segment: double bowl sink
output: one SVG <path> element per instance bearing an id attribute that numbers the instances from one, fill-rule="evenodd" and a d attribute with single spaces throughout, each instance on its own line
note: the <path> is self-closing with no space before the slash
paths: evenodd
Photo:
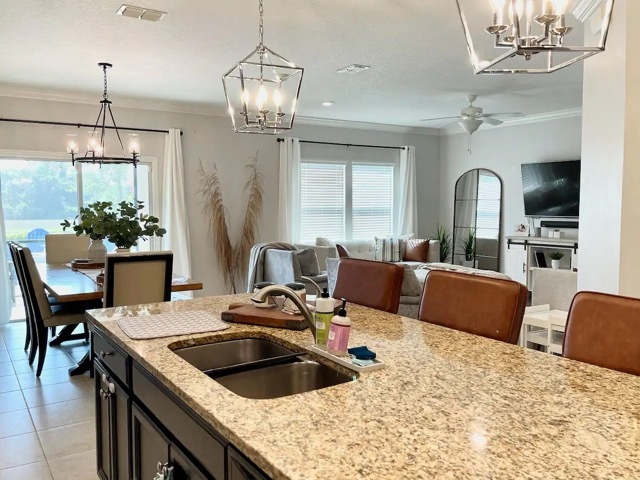
<path id="1" fill-rule="evenodd" d="M 260 338 L 245 338 L 176 349 L 174 353 L 229 390 L 243 397 L 253 399 L 272 399 L 320 389 L 353 381 L 355 376 L 305 358 L 307 354 L 293 351 L 269 340 Z"/>

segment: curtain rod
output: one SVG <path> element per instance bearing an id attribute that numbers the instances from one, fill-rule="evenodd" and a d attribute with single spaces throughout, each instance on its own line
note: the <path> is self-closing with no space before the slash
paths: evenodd
<path id="1" fill-rule="evenodd" d="M 367 145 L 359 144 L 355 144 L 339 143 L 331 142 L 311 141 L 301 140 L 298 142 L 303 143 L 315 144 L 326 145 L 330 145 L 350 147 L 370 148 L 387 149 L 405 150 L 405 147 L 389 146 Z M 284 141 L 284 138 L 276 138 L 279 143 Z"/>
<path id="2" fill-rule="evenodd" d="M 0 118 L 0 121 L 5 122 L 20 123 L 35 124 L 46 125 L 67 126 L 81 128 L 94 128 L 94 125 L 79 123 L 48 121 L 19 119 L 5 118 Z M 169 133 L 168 130 L 125 127 L 118 127 L 118 130 L 127 131 L 132 131 L 154 133 Z M 106 126 L 107 129 L 116 129 L 112 126 Z M 183 135 L 182 130 L 179 134 Z"/>

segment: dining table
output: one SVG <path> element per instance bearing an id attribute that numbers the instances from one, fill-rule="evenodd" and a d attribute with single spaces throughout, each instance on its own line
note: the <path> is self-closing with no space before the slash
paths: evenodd
<path id="1" fill-rule="evenodd" d="M 87 302 L 88 305 L 103 298 L 104 293 L 102 285 L 98 283 L 97 276 L 103 269 L 82 269 L 72 268 L 71 264 L 63 263 L 61 264 L 38 264 L 37 267 L 46 290 L 61 304 L 72 302 Z M 171 288 L 172 294 L 191 291 L 202 290 L 203 284 L 186 277 L 173 274 L 172 279 L 172 284 Z M 73 333 L 77 325 L 69 325 L 62 328 L 58 334 L 50 341 L 49 346 L 58 346 L 64 341 L 86 339 L 87 335 L 83 333 Z M 91 360 L 87 354 L 77 365 L 69 369 L 69 376 L 81 374 L 91 370 Z"/>

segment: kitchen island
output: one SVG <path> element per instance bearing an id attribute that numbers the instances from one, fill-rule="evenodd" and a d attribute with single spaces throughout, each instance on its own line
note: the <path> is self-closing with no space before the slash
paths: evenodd
<path id="1" fill-rule="evenodd" d="M 348 312 L 353 324 L 350 345 L 367 345 L 387 364 L 385 369 L 360 374 L 355 381 L 311 392 L 269 400 L 254 400 L 237 396 L 180 358 L 171 349 L 237 338 L 267 338 L 296 351 L 307 351 L 312 345 L 312 333 L 233 324 L 227 331 L 136 341 L 126 336 L 117 324 L 118 317 L 201 310 L 219 314 L 232 302 L 249 299 L 245 296 L 219 296 L 179 302 L 88 311 L 93 330 L 97 372 L 98 462 L 102 478 L 116 478 L 111 470 L 120 470 L 120 478 L 126 478 L 126 464 L 157 463 L 142 450 L 135 432 L 156 432 L 158 438 L 147 441 L 168 451 L 166 465 L 181 464 L 205 473 L 176 474 L 173 479 L 192 478 L 240 479 L 263 478 L 307 480 L 316 479 L 640 479 L 640 378 L 361 307 L 351 305 Z M 124 453 L 105 466 L 108 447 Z M 189 421 L 202 428 L 195 434 L 181 433 Z M 130 477 L 148 480 L 134 468 Z M 105 434 L 105 422 L 114 427 L 110 434 Z"/>

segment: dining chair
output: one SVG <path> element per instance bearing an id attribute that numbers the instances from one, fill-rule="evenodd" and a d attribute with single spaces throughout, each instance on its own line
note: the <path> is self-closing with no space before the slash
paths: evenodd
<path id="1" fill-rule="evenodd" d="M 516 281 L 479 276 L 462 273 L 433 270 L 427 275 L 419 310 L 418 319 L 430 323 L 501 341 L 513 344 L 517 343 L 524 315 L 528 293 L 527 287 Z"/>
<path id="2" fill-rule="evenodd" d="M 164 251 L 162 252 L 117 254 L 107 254 L 105 266 L 104 291 L 104 308 L 162 302 L 171 300 L 171 291 L 173 256 L 172 252 Z"/>
<path id="3" fill-rule="evenodd" d="M 47 264 L 67 263 L 77 258 L 87 258 L 87 253 L 90 241 L 89 237 L 85 235 L 77 236 L 74 234 L 47 234 L 45 237 L 45 255 Z"/>
<path id="4" fill-rule="evenodd" d="M 563 357 L 635 375 L 640 375 L 640 299 L 586 291 L 576 293 L 570 306 L 563 344 Z"/>
<path id="5" fill-rule="evenodd" d="M 402 266 L 389 263 L 351 258 L 341 258 L 339 262 L 336 282 L 333 293 L 334 298 L 344 298 L 349 302 L 396 314 L 398 311 L 404 270 Z"/>
<path id="6" fill-rule="evenodd" d="M 24 283 L 23 268 L 17 253 L 18 244 L 14 242 L 9 241 L 8 244 L 18 283 L 18 285 L 22 294 L 25 312 L 25 317 L 26 331 L 24 349 L 26 352 L 30 346 L 36 347 L 37 343 L 35 340 L 35 332 L 33 336 L 34 341 L 32 346 L 32 317 L 30 313 L 26 288 Z M 32 358 L 30 364 L 33 361 Z"/>
<path id="7" fill-rule="evenodd" d="M 31 332 L 31 341 L 34 342 L 34 332 L 37 343 L 38 359 L 36 376 L 39 377 L 43 369 L 48 343 L 48 327 L 87 324 L 84 314 L 85 308 L 84 304 L 56 305 L 51 305 L 48 300 L 43 283 L 30 250 L 26 247 L 18 247 L 17 254 L 23 268 L 24 281 L 31 310 L 33 328 Z"/>

